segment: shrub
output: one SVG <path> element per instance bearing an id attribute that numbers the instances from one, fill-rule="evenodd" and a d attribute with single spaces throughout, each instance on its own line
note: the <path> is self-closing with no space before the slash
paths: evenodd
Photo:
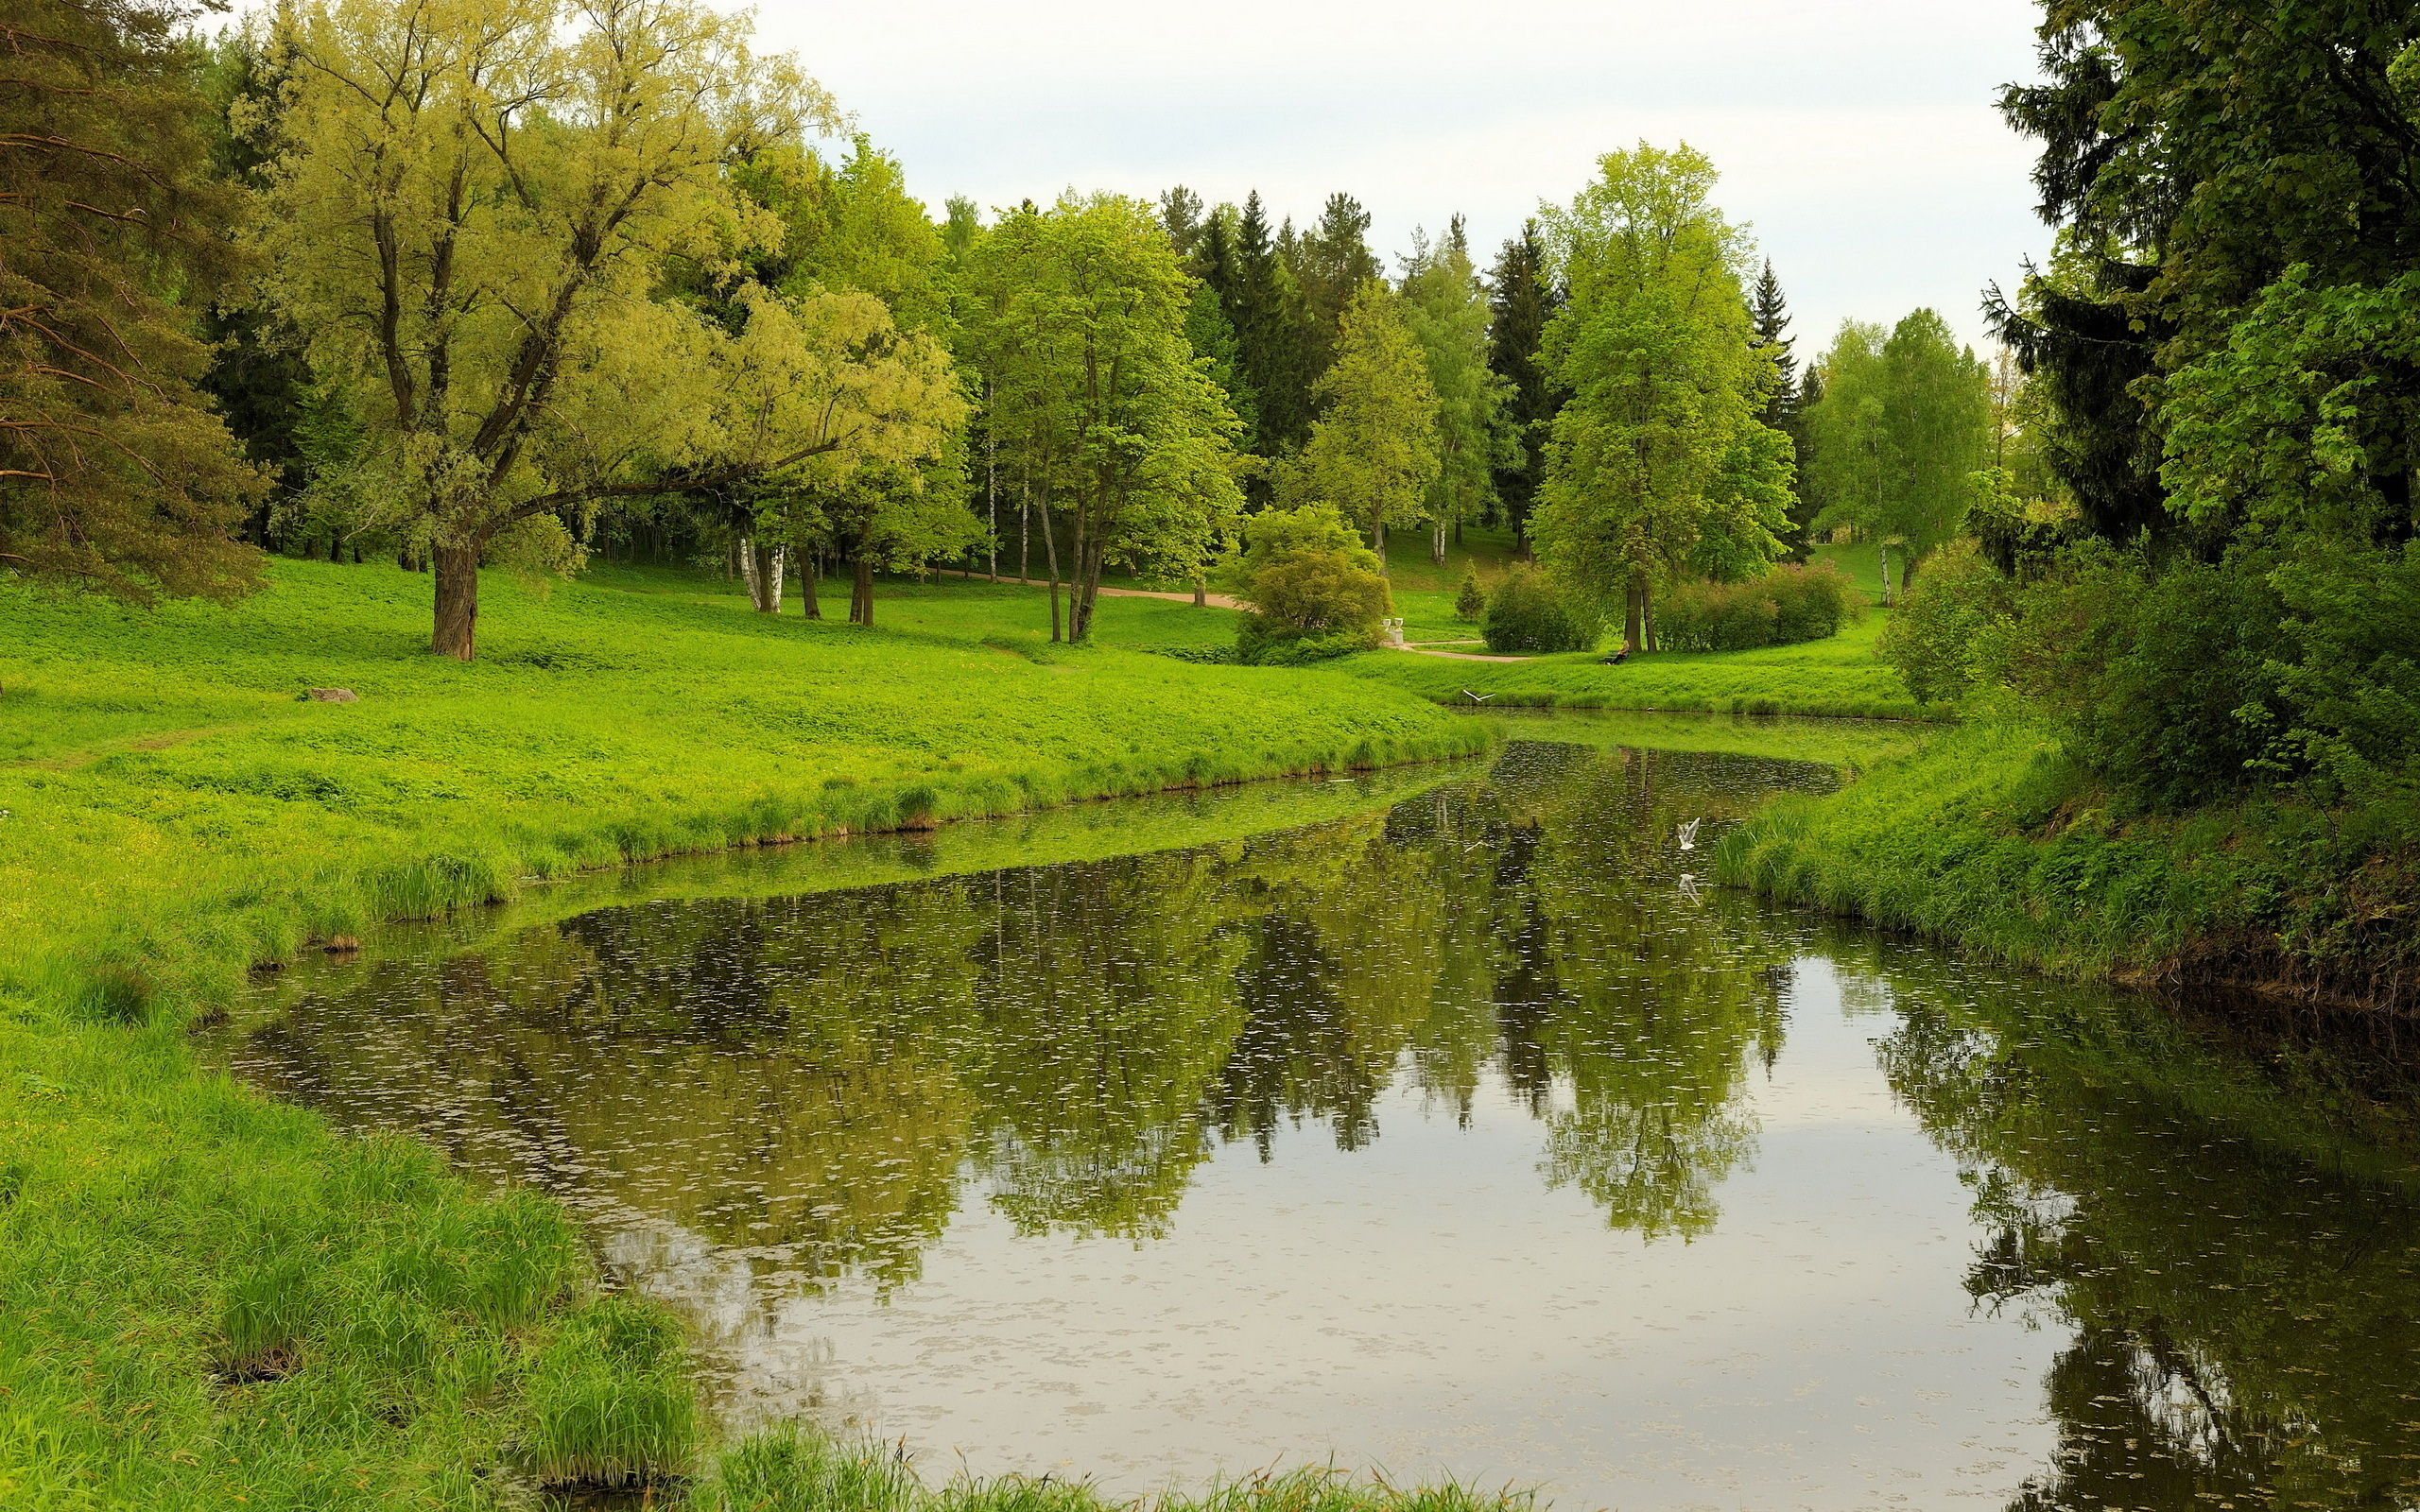
<path id="1" fill-rule="evenodd" d="M 2013 584 L 1990 565 L 1973 541 L 1960 541 L 1940 553 L 1927 565 L 1877 639 L 1876 652 L 1899 673 L 1913 696 L 1928 703 L 1960 699 L 1976 684 L 1981 667 L 2007 635 L 2014 606 Z"/>
<path id="2" fill-rule="evenodd" d="M 1248 611 L 1238 628 L 1237 660 L 1259 664 L 1294 664 L 1374 646 L 1392 602 L 1377 558 L 1331 507 L 1310 506 L 1300 508 L 1267 510 L 1246 522 L 1246 549 L 1223 576 Z"/>
<path id="3" fill-rule="evenodd" d="M 1499 654 L 1541 654 L 1593 649 L 1601 630 L 1601 620 L 1592 607 L 1558 591 L 1542 574 L 1528 566 L 1516 566 L 1503 576 L 1487 598 L 1482 632 L 1490 650 Z"/>
<path id="4" fill-rule="evenodd" d="M 1866 605 L 1848 576 L 1827 562 L 1816 567 L 1782 565 L 1763 576 L 1739 583 L 1685 583 L 1668 591 L 1655 605 L 1654 636 L 1661 650 L 1728 651 L 1829 639 L 1846 623 L 1862 618 Z"/>
<path id="5" fill-rule="evenodd" d="M 1474 569 L 1468 569 L 1460 586 L 1453 605 L 1455 617 L 1462 621 L 1475 623 L 1480 620 L 1485 610 L 1487 598 L 1478 582 Z"/>

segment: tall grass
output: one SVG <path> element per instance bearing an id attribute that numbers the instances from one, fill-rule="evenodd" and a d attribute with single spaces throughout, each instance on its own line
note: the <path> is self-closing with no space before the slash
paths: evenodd
<path id="1" fill-rule="evenodd" d="M 842 1444 L 804 1428 L 785 1427 L 755 1437 L 724 1453 L 692 1494 L 698 1512 L 1104 1512 L 1129 1506 L 1136 1512 L 1528 1512 L 1537 1504 L 1533 1493 L 1511 1488 L 1491 1492 L 1451 1480 L 1401 1487 L 1379 1474 L 1358 1475 L 1331 1467 L 1305 1467 L 1222 1480 L 1196 1493 L 1172 1492 L 1130 1503 L 1106 1496 L 1087 1482 L 1010 1475 L 985 1480 L 962 1477 L 937 1488 L 925 1486 L 897 1446 L 869 1443 Z"/>

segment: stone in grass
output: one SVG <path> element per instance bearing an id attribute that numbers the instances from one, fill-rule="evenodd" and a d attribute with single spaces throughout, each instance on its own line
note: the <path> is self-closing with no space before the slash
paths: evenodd
<path id="1" fill-rule="evenodd" d="M 302 696 L 304 700 L 311 701 L 343 703 L 359 701 L 359 696 L 351 689 L 343 688 L 307 688 Z"/>

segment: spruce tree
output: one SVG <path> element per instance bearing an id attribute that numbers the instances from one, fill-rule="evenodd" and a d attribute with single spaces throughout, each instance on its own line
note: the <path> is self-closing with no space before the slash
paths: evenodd
<path id="1" fill-rule="evenodd" d="M 1510 389 L 1503 412 L 1513 440 L 1509 458 L 1495 471 L 1495 492 L 1521 549 L 1527 552 L 1527 524 L 1544 476 L 1546 451 L 1561 397 L 1538 357 L 1546 328 L 1560 302 L 1547 277 L 1545 248 L 1535 220 L 1526 223 L 1520 236 L 1506 241 L 1491 274 L 1489 366 Z"/>
<path id="2" fill-rule="evenodd" d="M 1789 507 L 1789 526 L 1782 534 L 1787 560 L 1805 561 L 1812 545 L 1812 523 L 1818 510 L 1809 497 L 1806 482 L 1807 454 L 1806 429 L 1799 401 L 1798 367 L 1793 354 L 1794 338 L 1784 334 L 1791 321 L 1783 292 L 1769 258 L 1750 293 L 1750 307 L 1755 346 L 1772 353 L 1776 381 L 1767 396 L 1760 418 L 1766 425 L 1789 437 L 1796 472 Z"/>
<path id="3" fill-rule="evenodd" d="M 1239 368 L 1258 404 L 1258 438 L 1265 454 L 1273 455 L 1298 448 L 1308 427 L 1311 406 L 1299 358 L 1299 327 L 1294 318 L 1293 281 L 1283 260 L 1281 239 L 1273 238 L 1257 191 L 1249 195 L 1236 228 L 1233 250 L 1235 271 L 1232 290 L 1223 301 L 1237 341 Z M 1290 224 L 1282 241 L 1292 242 Z"/>

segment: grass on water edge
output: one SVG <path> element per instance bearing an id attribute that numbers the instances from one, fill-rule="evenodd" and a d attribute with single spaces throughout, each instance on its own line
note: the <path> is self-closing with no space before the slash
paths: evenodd
<path id="1" fill-rule="evenodd" d="M 2420 816 L 2409 800 L 2325 810 L 2280 799 L 2242 799 L 2170 815 L 2130 812 L 2067 756 L 2049 730 L 2021 719 L 1985 717 L 1878 762 L 1863 780 L 1825 798 L 1783 797 L 1725 836 L 1715 854 L 1718 880 L 1791 902 L 1955 941 L 1987 957 L 2065 976 L 2169 984 L 2226 984 L 2391 1010 L 2420 986 L 2420 936 L 2411 928 L 2411 899 L 2420 892 Z"/>
<path id="2" fill-rule="evenodd" d="M 270 591 L 233 610 L 185 604 L 151 611 L 0 593 L 0 1503 L 40 1508 L 487 1506 L 537 1480 L 692 1469 L 702 1461 L 692 1392 L 669 1325 L 652 1312 L 602 1296 L 568 1216 L 530 1194 L 477 1194 L 408 1141 L 335 1138 L 317 1118 L 195 1071 L 183 1026 L 232 1001 L 246 969 L 376 923 L 508 898 L 530 882 L 638 858 L 808 835 L 909 828 L 1098 797 L 1452 755 L 1485 745 L 1488 730 L 1368 684 L 1320 673 L 1194 666 L 1112 649 L 1045 648 L 1034 636 L 781 623 L 698 599 L 668 573 L 648 593 L 582 582 L 541 597 L 500 578 L 487 586 L 481 662 L 462 666 L 425 654 L 426 579 L 391 569 L 274 562 Z M 312 686 L 354 688 L 361 703 L 300 702 Z"/>

